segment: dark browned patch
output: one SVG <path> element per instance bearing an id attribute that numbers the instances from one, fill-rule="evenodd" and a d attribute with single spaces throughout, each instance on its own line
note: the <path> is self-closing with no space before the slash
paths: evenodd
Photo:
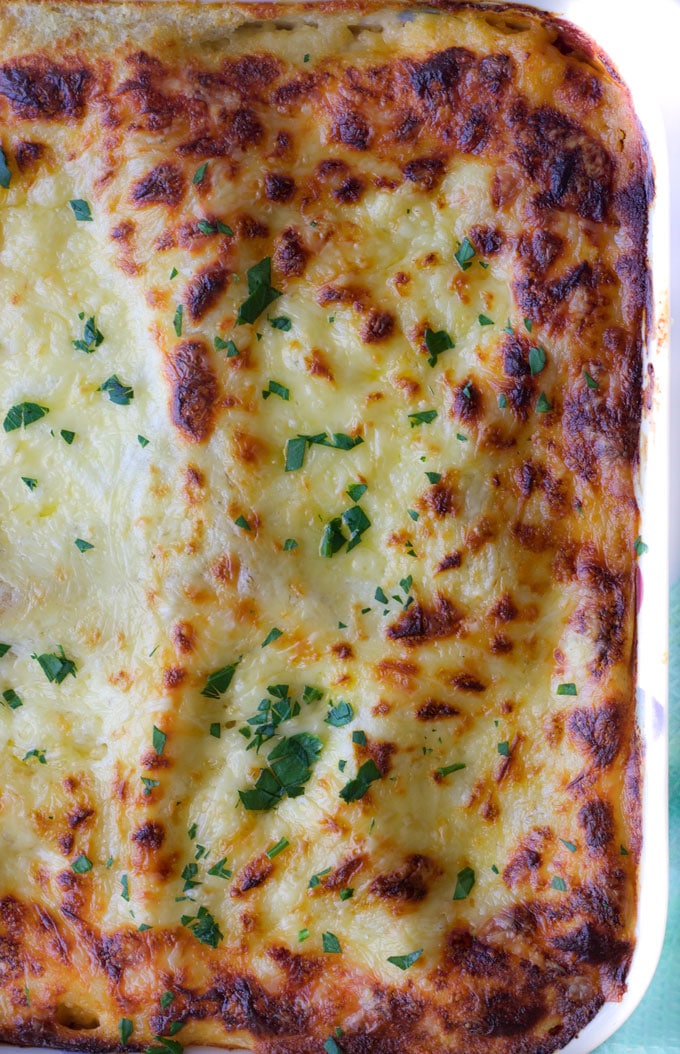
<path id="1" fill-rule="evenodd" d="M 278 173 L 266 173 L 264 182 L 266 197 L 272 201 L 285 203 L 290 201 L 295 193 L 295 182 L 292 177 Z"/>
<path id="2" fill-rule="evenodd" d="M 392 336 L 395 325 L 395 321 L 394 317 L 390 312 L 373 309 L 369 313 L 361 328 L 361 338 L 364 343 L 369 344 L 379 343 L 388 339 Z"/>
<path id="3" fill-rule="evenodd" d="M 567 723 L 568 732 L 579 747 L 587 752 L 597 766 L 603 768 L 611 764 L 619 752 L 622 734 L 622 714 L 620 706 L 614 701 L 610 701 L 598 707 L 574 709 L 569 715 Z"/>
<path id="4" fill-rule="evenodd" d="M 282 969 L 289 980 L 295 985 L 304 984 L 316 976 L 322 970 L 322 964 L 318 959 L 305 955 L 292 953 L 289 949 L 278 945 L 267 949 L 267 955 Z"/>
<path id="5" fill-rule="evenodd" d="M 522 547 L 533 553 L 540 553 L 549 549 L 552 543 L 552 537 L 549 529 L 541 525 L 518 522 L 513 524 L 511 530 L 513 535 Z"/>
<path id="6" fill-rule="evenodd" d="M 265 238 L 269 236 L 269 228 L 267 224 L 249 214 L 244 214 L 237 219 L 236 224 L 237 231 L 240 237 L 247 240 L 253 240 Z"/>
<path id="7" fill-rule="evenodd" d="M 196 633 L 194 628 L 191 623 L 184 621 L 180 621 L 173 627 L 172 634 L 173 643 L 177 652 L 181 654 L 189 654 L 195 650 L 196 642 Z"/>
<path id="8" fill-rule="evenodd" d="M 274 265 L 286 277 L 299 277 L 303 275 L 306 267 L 309 253 L 304 246 L 299 232 L 293 227 L 285 228 L 278 240 L 274 254 Z"/>
<path id="9" fill-rule="evenodd" d="M 438 593 L 432 606 L 426 606 L 417 602 L 401 614 L 395 623 L 387 628 L 386 634 L 389 639 L 400 641 L 409 646 L 418 646 L 432 641 L 457 635 L 461 626 L 463 615 L 448 598 Z"/>
<path id="10" fill-rule="evenodd" d="M 431 486 L 425 493 L 423 500 L 423 505 L 432 511 L 436 517 L 443 518 L 456 512 L 455 501 L 455 493 L 453 487 L 445 481 L 441 481 Z"/>
<path id="11" fill-rule="evenodd" d="M 111 231 L 111 238 L 117 241 L 128 242 L 134 233 L 135 229 L 135 223 L 130 220 L 124 220 L 117 224 Z"/>
<path id="12" fill-rule="evenodd" d="M 166 161 L 158 165 L 148 173 L 135 182 L 131 189 L 131 200 L 139 207 L 158 204 L 170 206 L 177 206 L 182 200 L 186 191 L 186 179 L 178 167 Z"/>
<path id="13" fill-rule="evenodd" d="M 367 150 L 371 137 L 371 130 L 365 118 L 355 110 L 347 109 L 341 109 L 335 113 L 331 131 L 331 138 L 359 151 Z"/>
<path id="14" fill-rule="evenodd" d="M 465 384 L 456 386 L 454 390 L 453 403 L 453 412 L 456 417 L 467 424 L 473 423 L 480 415 L 482 411 L 482 396 L 480 391 L 473 382 L 469 380 Z"/>
<path id="15" fill-rule="evenodd" d="M 486 685 L 475 675 L 464 671 L 447 676 L 447 682 L 458 690 L 463 692 L 480 693 L 486 691 Z"/>
<path id="16" fill-rule="evenodd" d="M 605 848 L 613 839 L 614 829 L 613 811 L 610 803 L 601 799 L 593 799 L 581 807 L 578 816 L 578 821 L 585 834 L 586 845 L 590 848 L 596 850 Z"/>
<path id="17" fill-rule="evenodd" d="M 19 171 L 24 172 L 38 163 L 45 153 L 45 147 L 42 143 L 30 141 L 20 141 L 15 148 L 15 158 Z"/>
<path id="18" fill-rule="evenodd" d="M 420 902 L 427 896 L 431 882 L 440 874 L 441 870 L 435 862 L 426 856 L 418 854 L 412 854 L 407 857 L 401 868 L 377 876 L 371 881 L 370 889 L 373 894 L 383 899 L 390 900 L 398 900 L 406 902 Z"/>
<path id="19" fill-rule="evenodd" d="M 228 273 L 225 268 L 218 264 L 211 264 L 201 269 L 188 283 L 185 292 L 185 301 L 191 320 L 195 322 L 201 320 L 216 303 L 228 284 Z"/>
<path id="20" fill-rule="evenodd" d="M 342 660 L 354 658 L 354 653 L 351 645 L 344 642 L 339 642 L 331 646 L 332 653 Z"/>
<path id="21" fill-rule="evenodd" d="M 398 748 L 395 744 L 388 741 L 377 741 L 369 740 L 366 750 L 368 754 L 373 761 L 383 777 L 387 775 L 391 770 L 392 760 L 393 756 L 398 752 Z"/>
<path id="22" fill-rule="evenodd" d="M 173 422 L 186 438 L 195 442 L 201 442 L 208 438 L 213 429 L 215 409 L 218 396 L 217 381 L 211 364 L 209 348 L 204 341 L 187 341 L 176 346 L 168 358 L 168 373 L 171 386 L 171 415 Z"/>
<path id="23" fill-rule="evenodd" d="M 259 886 L 264 883 L 274 870 L 274 864 L 264 853 L 250 861 L 238 872 L 230 889 L 230 896 L 235 898 L 243 895 L 250 890 Z"/>
<path id="24" fill-rule="evenodd" d="M 511 859 L 503 872 L 504 882 L 511 888 L 519 882 L 524 882 L 540 869 L 542 862 L 542 856 L 536 849 L 529 846 L 522 846 Z"/>
<path id="25" fill-rule="evenodd" d="M 89 94 L 93 86 L 93 74 L 87 68 L 50 63 L 45 57 L 35 60 L 16 60 L 0 67 L 0 94 L 7 98 L 15 114 L 22 120 L 80 118 L 84 115 Z"/>
<path id="26" fill-rule="evenodd" d="M 366 864 L 366 855 L 361 853 L 347 858 L 331 871 L 332 872 L 323 878 L 322 883 L 324 888 L 335 891 L 346 887 L 355 874 Z"/>
<path id="27" fill-rule="evenodd" d="M 550 938 L 550 944 L 555 948 L 568 953 L 572 961 L 594 965 L 618 963 L 629 958 L 632 949 L 630 942 L 621 941 L 612 934 L 611 929 L 604 929 L 589 923 L 585 923 L 580 927 L 563 935 Z"/>
<path id="28" fill-rule="evenodd" d="M 67 856 L 71 853 L 74 843 L 74 837 L 72 833 L 60 833 L 57 838 L 57 843 L 63 854 Z"/>
<path id="29" fill-rule="evenodd" d="M 445 170 L 444 163 L 438 158 L 433 157 L 429 158 L 425 157 L 410 161 L 401 169 L 406 180 L 418 184 L 419 188 L 428 191 L 435 189 L 442 180 Z"/>
<path id="30" fill-rule="evenodd" d="M 160 822 L 148 821 L 141 826 L 133 833 L 132 838 L 133 842 L 150 850 L 157 850 L 161 848 L 165 839 L 165 832 L 163 826 Z"/>
<path id="31" fill-rule="evenodd" d="M 163 683 L 165 688 L 172 689 L 179 687 L 185 679 L 186 675 L 186 670 L 181 667 L 170 667 L 163 670 Z"/>
<path id="32" fill-rule="evenodd" d="M 521 235 L 518 245 L 518 250 L 520 257 L 531 273 L 541 276 L 545 274 L 564 251 L 564 241 L 559 235 L 542 227 L 529 232 L 525 232 Z"/>
<path id="33" fill-rule="evenodd" d="M 412 685 L 414 677 L 420 672 L 420 668 L 418 664 L 406 660 L 392 659 L 382 659 L 375 666 L 375 670 L 377 675 L 380 680 L 406 689 Z"/>
<path id="34" fill-rule="evenodd" d="M 491 608 L 489 613 L 490 617 L 499 622 L 504 623 L 510 622 L 517 618 L 518 614 L 518 610 L 512 599 L 511 595 L 506 592 L 496 602 Z"/>
<path id="35" fill-rule="evenodd" d="M 332 382 L 334 381 L 334 375 L 324 356 L 324 353 L 318 349 L 312 349 L 309 354 L 305 358 L 305 363 L 307 370 L 311 376 L 320 377 Z"/>
<path id="36" fill-rule="evenodd" d="M 417 718 L 423 721 L 435 721 L 459 716 L 460 710 L 450 704 L 431 699 L 427 699 L 423 704 L 419 706 L 416 712 Z"/>
<path id="37" fill-rule="evenodd" d="M 490 645 L 492 654 L 508 654 L 513 650 L 514 645 L 511 639 L 506 634 L 497 634 L 492 639 Z"/>
<path id="38" fill-rule="evenodd" d="M 500 229 L 487 226 L 477 225 L 471 227 L 468 236 L 478 254 L 485 256 L 491 256 L 496 254 L 502 249 L 504 242 L 504 237 L 503 233 Z"/>
<path id="39" fill-rule="evenodd" d="M 448 570 L 461 568 L 462 560 L 462 553 L 459 551 L 455 551 L 446 555 L 439 563 L 437 567 L 437 574 L 442 573 Z"/>
<path id="40" fill-rule="evenodd" d="M 74 829 L 84 824 L 95 814 L 93 809 L 80 806 L 75 809 L 67 818 L 67 821 L 70 828 Z"/>

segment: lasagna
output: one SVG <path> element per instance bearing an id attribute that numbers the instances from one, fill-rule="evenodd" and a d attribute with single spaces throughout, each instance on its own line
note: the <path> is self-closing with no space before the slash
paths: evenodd
<path id="1" fill-rule="evenodd" d="M 653 188 L 646 142 L 618 73 L 590 39 L 557 18 L 505 3 L 263 5 L 5 0 L 0 11 L 0 291 L 3 305 L 0 458 L 0 1039 L 15 1044 L 176 1054 L 192 1043 L 265 1054 L 451 1054 L 550 1054 L 623 993 L 634 944 L 640 831 L 640 752 L 635 721 L 635 579 L 640 540 L 635 492 L 648 300 L 647 219 Z"/>

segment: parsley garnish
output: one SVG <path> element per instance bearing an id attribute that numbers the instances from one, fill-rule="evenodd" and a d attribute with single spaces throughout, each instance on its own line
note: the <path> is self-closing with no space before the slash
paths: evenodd
<path id="1" fill-rule="evenodd" d="M 367 489 L 367 484 L 352 484 L 347 489 L 347 494 L 355 503 L 358 502 L 365 493 Z"/>
<path id="2" fill-rule="evenodd" d="M 558 876 L 554 876 L 551 882 L 551 888 L 562 892 L 566 892 L 567 888 L 565 881 L 562 877 Z"/>
<path id="3" fill-rule="evenodd" d="M 67 658 L 64 652 L 63 646 L 59 645 L 59 654 L 51 653 L 44 653 L 40 655 L 34 653 L 30 656 L 38 661 L 49 682 L 55 682 L 60 685 L 69 674 L 75 678 L 77 672 L 77 668 L 74 661 Z"/>
<path id="4" fill-rule="evenodd" d="M 501 410 L 507 408 L 508 404 L 507 398 L 505 394 L 501 394 L 498 398 L 498 406 Z"/>
<path id="5" fill-rule="evenodd" d="M 420 949 L 405 955 L 393 956 L 388 957 L 387 961 L 404 971 L 410 968 L 423 954 L 423 948 Z"/>
<path id="6" fill-rule="evenodd" d="M 6 156 L 1 146 L 0 149 L 0 187 L 7 189 L 9 188 L 11 180 L 11 172 L 8 166 Z"/>
<path id="7" fill-rule="evenodd" d="M 342 950 L 340 943 L 336 935 L 331 932 L 327 931 L 322 934 L 322 947 L 324 952 L 327 953 L 340 954 Z"/>
<path id="8" fill-rule="evenodd" d="M 331 557 L 347 543 L 347 553 L 362 541 L 362 535 L 371 526 L 371 522 L 359 505 L 355 505 L 342 513 L 341 517 L 333 518 L 325 527 L 322 536 L 320 546 L 320 554 L 324 557 Z M 344 535 L 343 527 L 347 528 L 351 534 L 348 540 Z"/>
<path id="9" fill-rule="evenodd" d="M 127 874 L 123 874 L 121 878 L 121 896 L 125 901 L 129 902 L 130 898 L 129 885 L 129 880 Z"/>
<path id="10" fill-rule="evenodd" d="M 246 531 L 250 532 L 251 528 L 247 520 L 242 516 L 244 515 L 239 515 L 234 521 L 235 525 Z"/>
<path id="11" fill-rule="evenodd" d="M 471 260 L 472 261 L 475 255 L 475 250 L 468 238 L 466 236 L 454 255 L 462 270 L 465 271 L 472 266 Z"/>
<path id="12" fill-rule="evenodd" d="M 151 1046 L 146 1048 L 145 1054 L 183 1054 L 183 1047 L 181 1043 L 172 1039 L 160 1036 L 154 1036 L 162 1045 L 160 1046 Z M 207 909 L 200 908 L 199 914 Z"/>
<path id="13" fill-rule="evenodd" d="M 171 280 L 173 280 L 179 273 L 176 267 L 173 267 L 170 273 L 169 278 Z"/>
<path id="14" fill-rule="evenodd" d="M 19 696 L 13 688 L 8 688 L 2 692 L 2 698 L 12 711 L 19 708 L 23 705 L 23 702 Z"/>
<path id="15" fill-rule="evenodd" d="M 77 221 L 91 221 L 93 220 L 89 203 L 83 199 L 74 199 L 69 201 L 69 204 Z"/>
<path id="16" fill-rule="evenodd" d="M 577 846 L 572 842 L 564 839 L 560 839 L 563 845 L 572 853 L 577 851 Z"/>
<path id="17" fill-rule="evenodd" d="M 11 647 L 11 645 L 6 643 L 0 643 L 0 658 L 7 654 Z"/>
<path id="18" fill-rule="evenodd" d="M 267 634 L 261 645 L 261 649 L 267 646 L 271 643 L 275 641 L 283 635 L 283 631 L 275 627 Z"/>
<path id="19" fill-rule="evenodd" d="M 204 219 L 197 222 L 198 229 L 204 234 L 209 235 L 216 233 L 221 233 L 231 237 L 233 236 L 233 231 L 231 227 L 219 220 L 214 222 L 214 223 Z"/>
<path id="20" fill-rule="evenodd" d="M 552 411 L 552 405 L 548 399 L 544 392 L 542 392 L 536 404 L 536 413 L 546 413 Z"/>
<path id="21" fill-rule="evenodd" d="M 128 405 L 134 398 L 134 392 L 133 388 L 122 383 L 116 375 L 112 375 L 101 385 L 99 390 L 107 393 L 111 402 L 120 405 Z"/>
<path id="22" fill-rule="evenodd" d="M 177 337 L 181 337 L 183 325 L 183 304 L 178 304 L 173 319 L 173 326 Z"/>
<path id="23" fill-rule="evenodd" d="M 219 942 L 223 939 L 223 935 L 220 930 L 214 918 L 205 907 L 200 907 L 196 916 L 182 916 L 180 921 L 182 925 L 186 926 L 190 929 L 200 942 L 216 949 Z"/>
<path id="24" fill-rule="evenodd" d="M 467 867 L 458 872 L 457 877 L 457 882 L 452 900 L 459 900 L 466 899 L 475 884 L 475 871 L 469 867 Z"/>
<path id="25" fill-rule="evenodd" d="M 435 472 L 425 472 L 426 476 L 431 484 L 435 484 L 440 482 L 442 477 L 441 473 Z"/>
<path id="26" fill-rule="evenodd" d="M 119 1032 L 122 1046 L 126 1046 L 128 1041 L 131 1038 L 134 1028 L 133 1022 L 129 1019 L 123 1017 L 119 1022 Z"/>
<path id="27" fill-rule="evenodd" d="M 478 321 L 480 326 L 492 326 L 495 324 L 494 321 L 484 314 L 480 314 L 478 317 Z"/>
<path id="28" fill-rule="evenodd" d="M 174 993 L 169 991 L 165 991 L 160 998 L 160 1004 L 162 1009 L 167 1009 L 168 1006 L 174 1001 L 175 997 Z"/>
<path id="29" fill-rule="evenodd" d="M 374 598 L 383 604 L 389 604 L 389 599 L 383 590 L 380 586 L 376 588 Z"/>
<path id="30" fill-rule="evenodd" d="M 238 661 L 237 662 L 226 666 L 211 673 L 208 677 L 205 685 L 201 692 L 201 696 L 217 699 L 227 691 L 230 685 L 237 667 Z"/>
<path id="31" fill-rule="evenodd" d="M 24 477 L 20 477 L 27 487 L 32 491 L 37 487 L 38 483 L 37 479 L 30 477 Z"/>
<path id="32" fill-rule="evenodd" d="M 344 450 L 350 450 L 364 442 L 362 436 L 352 436 L 342 433 L 321 433 L 314 435 L 300 435 L 287 441 L 285 456 L 285 472 L 295 471 L 301 468 L 304 462 L 307 445 L 316 445 Z"/>
<path id="33" fill-rule="evenodd" d="M 599 390 L 599 385 L 597 381 L 593 378 L 587 370 L 584 370 L 585 379 L 588 388 L 595 390 Z"/>
<path id="34" fill-rule="evenodd" d="M 285 316 L 280 316 L 269 320 L 271 326 L 276 329 L 287 332 L 291 330 L 292 326 L 292 322 L 290 318 Z"/>
<path id="35" fill-rule="evenodd" d="M 40 405 L 32 402 L 23 402 L 10 408 L 3 422 L 4 431 L 9 432 L 17 429 L 23 426 L 25 427 L 41 419 L 49 413 L 49 408 Z"/>
<path id="36" fill-rule="evenodd" d="M 84 338 L 72 341 L 72 345 L 77 349 L 89 354 L 93 353 L 101 344 L 105 338 L 96 325 L 94 317 L 89 317 L 85 323 L 83 337 Z"/>
<path id="37" fill-rule="evenodd" d="M 564 683 L 558 685 L 556 692 L 557 695 L 564 696 L 575 696 L 578 694 L 576 684 L 572 682 Z"/>
<path id="38" fill-rule="evenodd" d="M 302 942 L 308 939 L 310 935 L 310 932 L 308 928 L 304 928 L 299 930 L 298 937 L 298 942 Z"/>
<path id="39" fill-rule="evenodd" d="M 145 777 L 141 777 L 141 780 L 144 785 L 144 789 L 143 793 L 146 797 L 150 796 L 151 792 L 155 787 L 159 786 L 159 781 L 151 778 Z"/>
<path id="40" fill-rule="evenodd" d="M 239 792 L 240 799 L 246 809 L 258 811 L 272 809 L 286 795 L 291 798 L 304 794 L 304 786 L 311 778 L 313 766 L 317 761 L 323 745 L 319 738 L 308 733 L 299 733 L 290 737 L 284 737 L 268 755 L 269 767 L 261 770 L 254 788 Z"/>
<path id="41" fill-rule="evenodd" d="M 60 429 L 60 434 L 62 438 L 67 444 L 67 445 L 71 445 L 73 442 L 76 434 L 72 431 L 64 429 Z"/>
<path id="42" fill-rule="evenodd" d="M 421 424 L 428 424 L 435 420 L 438 415 L 437 411 L 433 409 L 410 414 L 408 416 L 410 422 L 411 428 L 414 428 Z"/>
<path id="43" fill-rule="evenodd" d="M 289 538 L 284 541 L 283 550 L 287 552 L 293 550 L 298 547 L 298 543 L 294 538 Z"/>
<path id="44" fill-rule="evenodd" d="M 349 887 L 339 890 L 339 896 L 341 901 L 345 901 L 352 898 L 354 893 L 354 889 Z"/>
<path id="45" fill-rule="evenodd" d="M 530 334 L 532 331 L 532 320 L 528 318 L 524 318 L 523 321 L 526 329 Z"/>
<path id="46" fill-rule="evenodd" d="M 441 767 L 436 770 L 438 775 L 442 777 L 445 777 L 451 774 L 466 768 L 466 763 L 454 763 L 447 766 Z"/>
<path id="47" fill-rule="evenodd" d="M 547 358 L 545 350 L 540 346 L 536 347 L 531 347 L 529 354 L 529 363 L 531 375 L 535 376 L 542 372 L 546 365 Z"/>
<path id="48" fill-rule="evenodd" d="M 141 434 L 136 437 L 141 447 L 143 448 L 149 445 L 150 440 Z"/>
<path id="49" fill-rule="evenodd" d="M 409 516 L 413 521 L 417 521 L 419 519 L 419 515 L 420 515 L 416 510 L 408 509 L 407 512 Z"/>
<path id="50" fill-rule="evenodd" d="M 75 873 L 82 874 L 89 872 L 93 867 L 92 863 L 85 855 L 81 854 L 71 863 L 71 868 Z"/>
<path id="51" fill-rule="evenodd" d="M 445 352 L 455 347 L 454 343 L 449 335 L 446 331 L 442 330 L 436 332 L 427 327 L 424 336 L 426 346 L 429 353 L 428 364 L 433 367 L 436 366 L 439 356 Z"/>
<path id="52" fill-rule="evenodd" d="M 153 749 L 159 757 L 163 755 L 167 739 L 166 733 L 159 729 L 153 724 L 152 741 Z"/>
<path id="53" fill-rule="evenodd" d="M 290 844 L 286 838 L 282 837 L 276 844 L 272 846 L 266 851 L 266 855 L 270 860 L 273 859 L 287 848 Z"/>
<path id="54" fill-rule="evenodd" d="M 266 257 L 247 271 L 248 297 L 240 306 L 236 320 L 237 324 L 254 323 L 264 310 L 282 294 L 271 286 L 271 257 Z"/>
<path id="55" fill-rule="evenodd" d="M 212 722 L 209 727 L 209 732 L 210 736 L 217 739 L 221 739 L 221 724 L 218 722 Z"/>
<path id="56" fill-rule="evenodd" d="M 262 395 L 265 400 L 269 398 L 272 395 L 276 395 L 285 401 L 289 401 L 290 397 L 290 392 L 288 388 L 275 381 L 271 380 L 269 382 L 268 388 L 262 391 Z"/>
<path id="57" fill-rule="evenodd" d="M 208 162 L 204 162 L 195 172 L 192 181 L 193 184 L 196 185 L 200 184 L 203 180 L 208 166 Z"/>
<path id="58" fill-rule="evenodd" d="M 233 872 L 225 867 L 228 858 L 225 857 L 212 866 L 208 871 L 208 875 L 221 878 L 226 880 L 232 877 Z"/>
<path id="59" fill-rule="evenodd" d="M 359 800 L 364 796 L 369 789 L 372 783 L 382 778 L 382 774 L 373 760 L 369 759 L 361 765 L 357 772 L 356 777 L 348 782 L 338 795 L 347 803 Z"/>
<path id="60" fill-rule="evenodd" d="M 504 741 L 497 744 L 497 750 L 499 754 L 506 757 L 510 757 L 510 749 L 508 741 Z"/>
<path id="61" fill-rule="evenodd" d="M 74 542 L 75 545 L 81 553 L 90 550 L 94 548 L 93 544 L 87 541 L 80 538 L 76 538 Z"/>
<path id="62" fill-rule="evenodd" d="M 634 543 L 634 549 L 638 556 L 640 556 L 648 552 L 648 545 L 642 541 L 641 536 L 638 536 Z"/>
<path id="63" fill-rule="evenodd" d="M 334 727 L 342 727 L 350 723 L 354 718 L 354 712 L 352 706 L 344 700 L 339 700 L 336 705 L 332 705 L 333 700 L 329 700 L 329 704 L 331 708 L 324 722 Z"/>
<path id="64" fill-rule="evenodd" d="M 361 746 L 367 746 L 367 740 L 366 733 L 362 730 L 357 730 L 352 733 L 352 742 L 357 744 Z"/>
<path id="65" fill-rule="evenodd" d="M 33 757 L 37 759 L 39 763 L 44 765 L 47 764 L 46 757 L 46 751 L 42 749 L 32 749 L 26 753 L 22 759 L 23 762 Z"/>

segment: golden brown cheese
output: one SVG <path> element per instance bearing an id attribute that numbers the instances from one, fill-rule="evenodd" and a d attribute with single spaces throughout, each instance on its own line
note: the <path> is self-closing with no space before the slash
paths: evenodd
<path id="1" fill-rule="evenodd" d="M 4 306 L 0 609 L 0 1039 L 89 1050 L 211 1044 L 279 1054 L 358 1054 L 555 1051 L 577 1033 L 607 1000 L 621 998 L 634 945 L 640 785 L 634 706 L 636 471 L 648 285 L 646 238 L 652 184 L 646 148 L 624 85 L 592 43 L 560 20 L 502 4 L 254 6 L 7 0 L 0 11 L 0 224 L 0 288 Z"/>

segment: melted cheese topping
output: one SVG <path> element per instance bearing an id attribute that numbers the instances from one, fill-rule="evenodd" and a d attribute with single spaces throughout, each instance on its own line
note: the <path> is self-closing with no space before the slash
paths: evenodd
<path id="1" fill-rule="evenodd" d="M 337 1025 L 342 1051 L 443 1051 L 462 1041 L 472 1049 L 555 1049 L 623 988 L 634 928 L 639 788 L 633 705 L 634 491 L 645 301 L 646 160 L 625 91 L 592 46 L 556 21 L 529 14 L 382 10 L 300 13 L 220 8 L 5 3 L 0 98 L 10 185 L 1 191 L 2 415 L 26 402 L 45 408 L 39 420 L 3 432 L 1 505 L 0 678 L 0 1036 L 96 1049 L 116 1047 L 131 1020 L 133 1046 L 183 1021 L 182 1042 L 243 1043 L 261 1051 L 316 1051 Z M 274 784 L 275 799 L 251 797 L 280 750 L 297 746 L 304 760 Z"/>

